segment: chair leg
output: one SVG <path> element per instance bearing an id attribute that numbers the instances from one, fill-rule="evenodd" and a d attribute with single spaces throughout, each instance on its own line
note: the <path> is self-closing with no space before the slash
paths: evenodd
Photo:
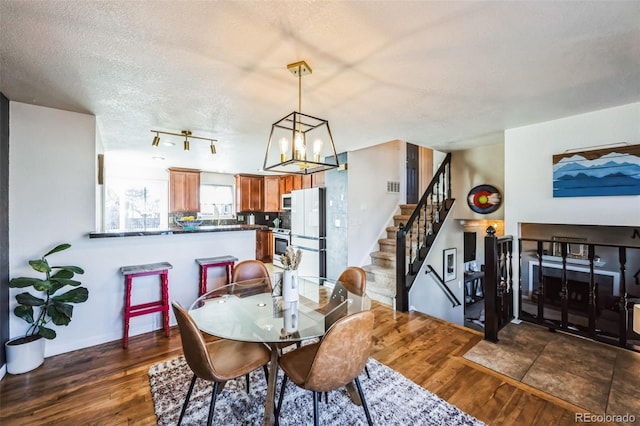
<path id="1" fill-rule="evenodd" d="M 246 391 L 248 395 L 250 392 L 250 379 L 249 374 L 246 374 Z"/>
<path id="2" fill-rule="evenodd" d="M 367 366 L 365 364 L 365 371 L 368 379 L 370 379 L 370 374 Z"/>
<path id="3" fill-rule="evenodd" d="M 214 385 L 214 387 L 209 411 L 207 423 L 207 426 L 211 426 L 212 424 L 213 415 L 215 407 L 219 385 L 220 383 L 216 381 Z"/>
<path id="4" fill-rule="evenodd" d="M 372 422 L 370 414 L 361 385 L 358 377 L 357 376 L 354 380 L 364 409 L 367 420 L 369 426 L 373 426 L 373 422 Z"/>
<path id="5" fill-rule="evenodd" d="M 313 399 L 314 419 L 314 426 L 318 426 L 319 425 L 318 406 L 318 396 L 319 392 L 317 392 L 313 391 Z"/>
<path id="6" fill-rule="evenodd" d="M 283 380 L 281 385 L 280 392 L 277 405 L 275 414 L 276 422 L 278 422 L 282 404 L 283 400 L 284 390 L 285 392 L 285 387 L 287 382 L 287 378 L 286 374 L 283 376 Z"/>
<path id="7" fill-rule="evenodd" d="M 192 393 L 197 376 L 194 374 L 189 387 L 187 395 L 180 414 L 178 422 L 178 426 L 180 425 L 187 408 L 190 397 Z"/>
<path id="8" fill-rule="evenodd" d="M 265 379 L 268 386 L 269 374 L 268 369 L 266 365 L 267 364 L 263 365 L 263 369 L 265 377 Z"/>

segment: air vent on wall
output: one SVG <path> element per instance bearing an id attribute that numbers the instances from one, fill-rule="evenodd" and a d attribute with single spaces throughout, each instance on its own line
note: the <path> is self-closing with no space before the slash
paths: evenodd
<path id="1" fill-rule="evenodd" d="M 387 181 L 387 192 L 390 193 L 399 193 L 400 191 L 400 182 Z"/>

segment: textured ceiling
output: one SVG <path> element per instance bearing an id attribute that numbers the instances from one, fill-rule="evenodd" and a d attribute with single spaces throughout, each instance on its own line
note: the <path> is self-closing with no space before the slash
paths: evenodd
<path id="1" fill-rule="evenodd" d="M 11 100 L 96 115 L 99 134 L 108 153 L 132 158 L 139 164 L 159 152 L 167 158 L 162 167 L 179 166 L 230 172 L 255 172 L 261 167 L 271 124 L 297 108 L 297 80 L 285 69 L 288 63 L 306 59 L 314 73 L 303 78 L 302 112 L 329 120 L 338 153 L 398 139 L 448 152 L 480 144 L 501 142 L 501 130 L 640 101 L 640 1 L 566 2 L 428 2 L 342 1 L 338 2 L 114 1 L 0 1 L 0 90 Z M 192 152 L 184 153 L 177 137 L 175 146 L 152 149 L 150 128 L 174 132 L 189 128 L 195 135 L 219 139 L 216 157 L 209 156 L 207 142 L 192 142 Z"/>

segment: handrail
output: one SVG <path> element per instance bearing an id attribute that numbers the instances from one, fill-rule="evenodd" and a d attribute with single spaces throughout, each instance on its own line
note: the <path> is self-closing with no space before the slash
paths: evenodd
<path id="1" fill-rule="evenodd" d="M 448 153 L 442 162 L 414 210 L 405 224 L 399 224 L 396 234 L 396 308 L 401 311 L 408 311 L 408 297 L 409 291 L 415 279 L 444 220 L 452 205 L 454 200 L 451 196 L 451 153 Z"/>
<path id="2" fill-rule="evenodd" d="M 448 298 L 451 303 L 452 303 L 452 307 L 460 306 L 461 303 L 454 294 L 444 281 L 430 264 L 427 264 L 425 273 L 427 274 L 431 273 L 435 275 L 436 279 L 435 280 Z"/>

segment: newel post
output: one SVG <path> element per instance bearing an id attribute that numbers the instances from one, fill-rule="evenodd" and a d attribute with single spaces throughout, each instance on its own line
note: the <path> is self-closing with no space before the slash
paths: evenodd
<path id="1" fill-rule="evenodd" d="M 496 230 L 490 225 L 486 231 L 484 248 L 485 270 L 484 280 L 485 288 L 485 322 L 484 327 L 485 335 L 485 339 L 494 343 L 498 341 L 498 329 L 499 325 L 497 301 L 498 271 L 498 256 Z"/>

